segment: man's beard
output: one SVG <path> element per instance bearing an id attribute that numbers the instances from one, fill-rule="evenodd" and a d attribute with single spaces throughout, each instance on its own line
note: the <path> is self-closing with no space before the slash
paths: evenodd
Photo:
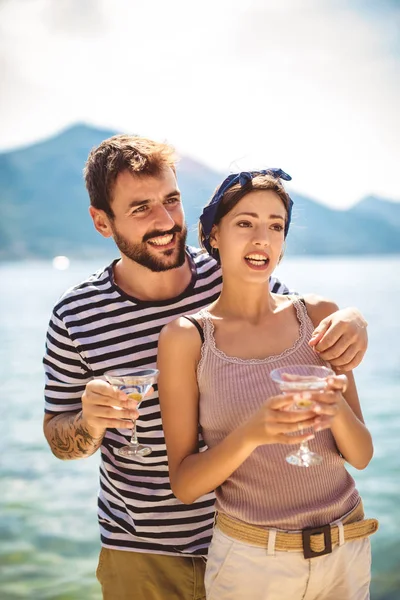
<path id="1" fill-rule="evenodd" d="M 145 267 L 154 272 L 161 272 L 181 267 L 184 264 L 186 255 L 185 250 L 186 245 L 187 229 L 186 224 L 182 227 L 175 225 L 170 231 L 153 231 L 146 234 L 140 243 L 132 243 L 127 240 L 112 227 L 114 240 L 121 253 L 133 261 Z M 175 234 L 177 245 L 173 248 L 166 250 L 157 256 L 152 254 L 146 243 L 148 239 L 171 234 Z M 177 252 L 175 260 L 169 260 L 167 259 Z"/>

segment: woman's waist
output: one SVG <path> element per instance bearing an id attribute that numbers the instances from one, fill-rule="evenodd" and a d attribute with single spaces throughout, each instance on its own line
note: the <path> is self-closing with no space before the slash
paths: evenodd
<path id="1" fill-rule="evenodd" d="M 341 517 L 361 500 L 359 494 L 355 487 L 355 482 L 343 467 L 345 477 L 332 476 L 328 479 L 322 477 L 313 481 L 309 480 L 303 485 L 297 484 L 283 476 L 280 480 L 270 481 L 261 477 L 249 482 L 233 474 L 229 479 L 216 490 L 216 509 L 230 515 L 238 520 L 266 528 L 272 527 L 284 530 L 299 530 L 309 527 L 314 527 L 329 523 Z M 297 467 L 289 466 L 293 469 L 304 470 Z"/>
<path id="2" fill-rule="evenodd" d="M 365 519 L 362 502 L 359 498 L 357 503 L 349 510 L 339 518 L 321 525 L 300 530 L 284 530 L 276 528 L 262 528 L 235 519 L 231 516 L 222 512 L 216 513 L 216 525 L 224 534 L 245 544 L 259 546 L 266 548 L 268 554 L 274 554 L 275 550 L 297 552 L 302 551 L 305 559 L 309 559 L 331 553 L 334 546 L 343 544 L 347 541 L 355 540 L 367 537 L 376 532 L 378 528 L 378 523 L 376 519 Z"/>

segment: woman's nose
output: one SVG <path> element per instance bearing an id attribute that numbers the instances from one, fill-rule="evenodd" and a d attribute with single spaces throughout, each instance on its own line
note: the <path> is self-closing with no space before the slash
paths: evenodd
<path id="1" fill-rule="evenodd" d="M 255 231 L 254 241 L 253 239 L 255 245 L 262 247 L 269 246 L 270 244 L 270 239 L 269 232 L 267 228 L 260 228 Z"/>

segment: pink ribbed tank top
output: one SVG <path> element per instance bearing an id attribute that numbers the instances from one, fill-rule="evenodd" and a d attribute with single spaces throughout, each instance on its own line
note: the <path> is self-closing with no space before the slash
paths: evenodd
<path id="1" fill-rule="evenodd" d="M 315 439 L 309 442 L 310 448 L 323 456 L 323 463 L 319 466 L 302 468 L 287 464 L 285 457 L 294 447 L 280 444 L 259 446 L 249 457 L 216 491 L 216 509 L 240 521 L 260 526 L 289 530 L 296 530 L 330 523 L 341 517 L 356 506 L 360 498 L 353 479 L 344 466 L 344 460 L 339 454 L 330 430 L 315 433 Z M 212 448 L 257 411 L 267 398 L 280 393 L 278 388 L 268 375 L 275 368 L 294 364 L 305 364 L 328 365 L 307 345 L 314 328 L 302 301 L 295 297 L 291 297 L 299 323 L 299 336 L 294 345 L 279 355 L 270 356 L 264 359 L 244 359 L 228 356 L 215 346 L 213 319 L 205 309 L 199 313 L 203 323 L 204 341 L 197 374 L 200 394 L 199 417 L 204 439 L 208 447 Z"/>

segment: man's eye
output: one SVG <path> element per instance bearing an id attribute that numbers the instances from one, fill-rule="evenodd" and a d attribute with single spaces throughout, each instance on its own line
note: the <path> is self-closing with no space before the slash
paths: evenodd
<path id="1" fill-rule="evenodd" d="M 146 212 L 144 211 L 148 210 L 148 206 L 147 205 L 143 205 L 133 210 L 131 214 L 136 214 Z"/>
<path id="2" fill-rule="evenodd" d="M 180 202 L 180 198 L 176 197 L 172 198 L 168 198 L 165 202 L 167 204 L 175 204 Z"/>

